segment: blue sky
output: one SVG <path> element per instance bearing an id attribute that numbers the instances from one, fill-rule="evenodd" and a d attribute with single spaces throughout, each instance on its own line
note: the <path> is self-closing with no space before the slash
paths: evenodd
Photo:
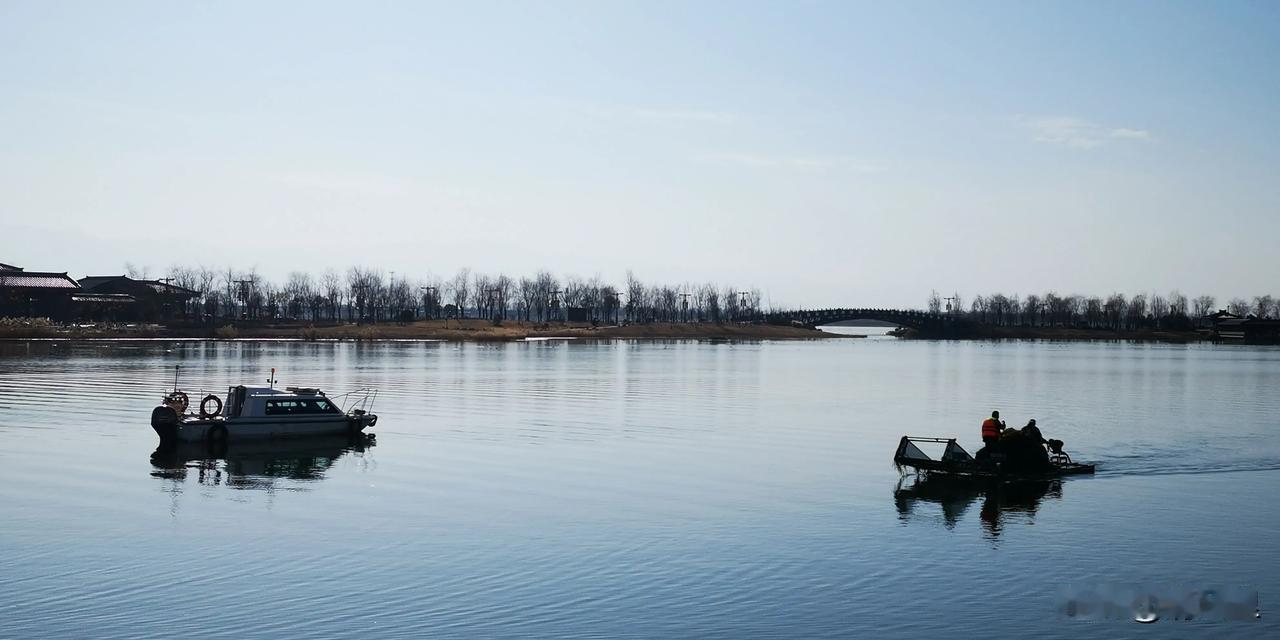
<path id="1" fill-rule="evenodd" d="M 0 261 L 79 275 L 121 272 L 126 260 L 160 274 L 170 263 L 251 266 L 268 275 L 364 264 L 403 274 L 446 275 L 463 266 L 487 272 L 527 273 L 543 268 L 620 281 L 629 267 L 645 278 L 675 282 L 712 280 L 765 289 L 776 304 L 921 305 L 929 292 L 1182 292 L 1230 296 L 1280 292 L 1275 259 L 1280 229 L 1280 82 L 1280 5 L 1273 3 L 661 3 L 106 3 L 4 2 L 0 9 Z"/>

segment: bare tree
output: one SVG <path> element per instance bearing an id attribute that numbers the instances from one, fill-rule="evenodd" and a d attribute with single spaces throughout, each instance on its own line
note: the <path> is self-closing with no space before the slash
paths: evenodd
<path id="1" fill-rule="evenodd" d="M 198 274 L 196 269 L 180 265 L 171 265 L 167 272 L 167 279 L 170 284 L 190 290 L 196 291 L 198 284 Z M 184 318 L 188 317 L 192 307 L 198 307 L 200 302 L 198 297 L 190 299 L 184 299 L 181 308 L 181 313 Z"/>
<path id="2" fill-rule="evenodd" d="M 1084 314 L 1088 328 L 1097 328 L 1103 325 L 1105 319 L 1104 304 L 1101 298 L 1095 296 L 1088 298 L 1085 302 L 1085 307 Z"/>
<path id="3" fill-rule="evenodd" d="M 1149 298 L 1150 314 L 1153 322 L 1158 326 L 1162 326 L 1164 319 L 1168 317 L 1170 310 L 1168 301 L 1165 297 L 1158 293 L 1153 292 Z"/>
<path id="4" fill-rule="evenodd" d="M 451 281 L 448 287 L 451 298 L 459 318 L 466 318 L 465 310 L 471 294 L 470 281 L 470 269 L 465 267 L 460 269 Z"/>
<path id="5" fill-rule="evenodd" d="M 399 323 L 408 323 L 414 319 L 414 311 L 417 305 L 413 285 L 409 279 L 402 277 L 398 279 L 394 278 L 390 279 L 384 289 L 384 300 L 388 318 Z"/>
<path id="6" fill-rule="evenodd" d="M 302 317 L 311 309 L 311 300 L 314 294 L 312 280 L 310 274 L 304 272 L 294 271 L 289 274 L 286 283 L 282 288 L 285 298 L 285 316 Z M 314 316 L 310 319 L 315 320 Z"/>
<path id="7" fill-rule="evenodd" d="M 514 279 L 504 274 L 499 274 L 494 281 L 494 287 L 497 292 L 497 304 L 498 320 L 506 320 L 510 303 L 515 299 L 516 283 Z"/>
<path id="8" fill-rule="evenodd" d="M 1041 299 L 1036 294 L 1029 294 L 1025 299 L 1023 305 L 1023 320 L 1033 326 L 1041 322 L 1041 312 L 1043 308 Z"/>
<path id="9" fill-rule="evenodd" d="M 558 279 L 551 273 L 545 270 L 541 270 L 535 275 L 537 313 L 541 322 L 550 322 L 554 313 L 558 313 L 559 307 L 560 284 Z"/>
<path id="10" fill-rule="evenodd" d="M 244 300 L 247 314 L 249 318 L 258 319 L 262 317 L 264 309 L 268 301 L 268 292 L 266 288 L 270 283 L 265 282 L 256 271 L 256 267 L 252 267 L 247 273 L 242 274 L 240 282 L 240 290 Z"/>
<path id="11" fill-rule="evenodd" d="M 680 320 L 680 300 L 679 291 L 676 287 L 669 285 L 664 285 L 659 288 L 660 292 L 660 298 L 664 317 L 667 322 L 673 323 Z"/>
<path id="12" fill-rule="evenodd" d="M 1196 297 L 1193 302 L 1194 315 L 1198 319 L 1209 315 L 1214 312 L 1216 305 L 1216 297 L 1208 295 L 1202 295 Z"/>
<path id="13" fill-rule="evenodd" d="M 472 287 L 474 303 L 478 317 L 486 319 L 492 318 L 493 314 L 493 308 L 495 304 L 494 293 L 492 290 L 492 280 L 487 274 L 475 273 L 472 278 Z"/>
<path id="14" fill-rule="evenodd" d="M 125 275 L 131 279 L 140 280 L 145 280 L 149 278 L 149 271 L 150 267 L 146 266 L 137 266 L 131 262 L 126 262 L 124 265 Z"/>
<path id="15" fill-rule="evenodd" d="M 330 268 L 321 277 L 320 287 L 323 293 L 327 306 L 329 307 L 331 320 L 337 322 L 341 321 L 341 316 L 340 311 L 343 300 L 343 289 L 342 278 L 334 269 Z"/>
<path id="16" fill-rule="evenodd" d="M 724 319 L 720 296 L 714 284 L 708 283 L 701 287 L 702 294 L 707 310 L 708 315 L 711 321 L 717 324 L 723 323 Z"/>
<path id="17" fill-rule="evenodd" d="M 601 287 L 601 295 L 603 302 L 603 309 L 604 319 L 609 321 L 613 324 L 618 324 L 619 320 L 620 299 L 620 294 L 614 286 L 610 285 L 605 285 Z"/>
<path id="18" fill-rule="evenodd" d="M 1073 294 L 1064 298 L 1065 320 L 1066 325 L 1074 327 L 1079 326 L 1079 320 L 1084 315 L 1086 307 L 1085 297 L 1078 294 Z"/>
<path id="19" fill-rule="evenodd" d="M 1048 325 L 1052 327 L 1058 325 L 1067 326 L 1070 321 L 1070 297 L 1059 296 L 1056 292 L 1051 291 L 1046 293 L 1042 302 L 1044 311 L 1047 317 Z"/>
<path id="20" fill-rule="evenodd" d="M 287 303 L 287 299 L 281 288 L 269 281 L 263 281 L 258 290 L 258 294 L 260 301 L 258 307 L 258 317 L 275 320 L 282 316 L 283 308 Z"/>
<path id="21" fill-rule="evenodd" d="M 942 307 L 942 301 L 940 296 L 936 290 L 932 290 L 927 301 L 927 309 L 929 313 L 936 314 L 940 314 Z"/>
<path id="22" fill-rule="evenodd" d="M 225 315 L 230 318 L 235 318 L 239 315 L 236 305 L 236 301 L 241 297 L 237 295 L 238 280 L 237 273 L 232 266 L 228 266 L 225 271 L 220 272 L 220 276 L 223 282 L 225 288 L 224 307 L 227 309 Z"/>
<path id="23" fill-rule="evenodd" d="M 980 322 L 986 323 L 989 308 L 989 303 L 987 299 L 980 295 L 976 295 L 971 302 L 970 309 L 971 317 Z"/>
<path id="24" fill-rule="evenodd" d="M 523 315 L 524 321 L 531 322 L 533 312 L 536 306 L 537 294 L 537 284 L 535 280 L 531 278 L 523 277 L 519 279 L 518 288 L 518 294 Z"/>
<path id="25" fill-rule="evenodd" d="M 1133 330 L 1137 330 L 1145 324 L 1147 315 L 1147 302 L 1145 294 L 1138 294 L 1130 298 L 1128 306 L 1128 316 L 1129 328 Z"/>
<path id="26" fill-rule="evenodd" d="M 992 317 L 993 322 L 997 325 L 1004 325 L 1011 311 L 1009 299 L 1003 293 L 998 293 L 990 295 L 986 298 L 988 310 Z"/>
<path id="27" fill-rule="evenodd" d="M 378 318 L 378 308 L 382 302 L 385 294 L 382 285 L 382 274 L 377 270 L 361 267 L 351 267 L 347 274 L 347 284 L 349 300 L 354 304 L 358 322 L 372 321 L 376 323 Z"/>
<path id="28" fill-rule="evenodd" d="M 738 321 L 742 313 L 741 299 L 737 292 L 737 288 L 733 286 L 726 286 L 721 289 L 721 299 L 724 310 L 726 320 L 732 322 Z"/>
<path id="29" fill-rule="evenodd" d="M 627 314 L 631 321 L 636 322 L 640 321 L 640 315 L 645 304 L 645 297 L 646 289 L 644 285 L 634 274 L 631 270 L 627 270 L 626 277 L 626 293 L 628 298 L 627 305 Z"/>
<path id="30" fill-rule="evenodd" d="M 1248 301 L 1242 298 L 1237 297 L 1230 300 L 1227 307 L 1228 312 L 1238 316 L 1246 316 L 1249 314 L 1251 307 Z"/>
<path id="31" fill-rule="evenodd" d="M 604 301 L 601 293 L 604 286 L 601 276 L 599 274 L 595 274 L 585 282 L 582 294 L 582 298 L 583 306 L 589 309 L 590 319 L 597 320 L 601 314 L 604 306 Z"/>
<path id="32" fill-rule="evenodd" d="M 1261 295 L 1253 298 L 1253 314 L 1260 318 L 1268 318 L 1272 317 L 1275 306 L 1275 299 L 1270 295 Z"/>
<path id="33" fill-rule="evenodd" d="M 564 278 L 563 300 L 566 306 L 575 307 L 581 307 L 585 306 L 585 296 L 586 282 L 580 278 L 570 275 Z"/>
<path id="34" fill-rule="evenodd" d="M 211 320 L 217 317 L 217 298 L 215 288 L 218 275 L 216 270 L 202 265 L 196 269 L 196 284 L 195 289 L 198 293 L 198 299 L 202 305 L 202 312 L 208 315 Z"/>

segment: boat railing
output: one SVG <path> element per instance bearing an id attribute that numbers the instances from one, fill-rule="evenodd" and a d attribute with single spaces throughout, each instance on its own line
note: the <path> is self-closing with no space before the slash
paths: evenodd
<path id="1" fill-rule="evenodd" d="M 367 387 L 348 392 L 337 396 L 331 396 L 330 399 L 340 404 L 343 408 L 343 413 L 349 414 L 357 410 L 363 413 L 371 413 L 377 398 L 378 392 L 377 388 L 369 388 Z"/>

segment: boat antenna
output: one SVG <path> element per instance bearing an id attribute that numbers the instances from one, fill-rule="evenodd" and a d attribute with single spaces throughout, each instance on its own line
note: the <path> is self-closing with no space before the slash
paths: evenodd
<path id="1" fill-rule="evenodd" d="M 176 392 L 178 389 L 178 382 L 180 367 L 180 365 L 175 365 L 175 380 L 173 388 Z"/>
<path id="2" fill-rule="evenodd" d="M 270 376 L 268 380 L 269 386 L 273 388 L 275 381 L 275 373 L 276 369 L 273 367 L 271 370 Z"/>

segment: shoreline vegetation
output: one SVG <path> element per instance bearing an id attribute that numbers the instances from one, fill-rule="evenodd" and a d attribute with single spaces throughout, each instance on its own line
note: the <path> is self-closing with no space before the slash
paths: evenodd
<path id="1" fill-rule="evenodd" d="M 104 323 L 60 325 L 41 319 L 8 319 L 0 324 L 0 340 L 58 339 L 62 340 L 131 339 L 362 341 L 397 340 L 427 340 L 489 342 L 534 339 L 635 340 L 809 340 L 862 338 L 866 335 L 834 332 L 795 326 L 748 323 L 654 323 L 593 326 L 589 323 L 543 323 L 510 321 L 499 324 L 475 318 L 462 320 L 422 320 L 406 323 L 355 324 L 351 323 L 320 324 L 291 322 L 281 323 L 241 322 L 214 327 L 141 323 Z M 974 325 L 957 334 L 934 336 L 901 326 L 887 335 L 909 340 L 1034 340 L 1069 341 L 1123 341 L 1181 343 L 1208 341 L 1208 336 L 1200 332 L 1168 330 L 1128 331 L 1058 327 L 1021 327 Z M 878 328 L 884 324 L 838 325 L 847 329 Z"/>
<path id="2" fill-rule="evenodd" d="M 620 284 L 542 270 L 520 277 L 461 269 L 452 277 L 405 275 L 357 265 L 344 272 L 331 268 L 318 276 L 296 270 L 281 282 L 265 278 L 254 269 L 171 266 L 161 280 L 147 280 L 146 273 L 126 264 L 127 276 L 92 276 L 76 281 L 63 274 L 26 271 L 0 264 L 0 317 L 0 335 L 0 339 L 122 339 L 465 340 L 476 341 L 539 338 L 632 339 L 823 339 L 858 336 L 815 329 L 813 325 L 834 322 L 841 326 L 907 325 L 890 333 L 903 339 L 982 340 L 1073 340 L 1190 342 L 1217 339 L 1217 321 L 1224 318 L 1251 321 L 1280 315 L 1276 297 L 1235 298 L 1216 314 L 1217 298 L 1206 294 L 1192 298 L 1178 292 L 1103 296 L 992 293 L 967 299 L 930 292 L 926 309 L 840 308 L 797 309 L 771 303 L 760 289 L 708 282 L 658 283 L 643 281 L 629 270 Z M 57 286 L 34 289 L 30 278 L 54 279 Z"/>
<path id="3" fill-rule="evenodd" d="M 327 341 L 428 340 L 488 342 L 533 339 L 654 339 L 799 340 L 855 338 L 864 336 L 835 333 L 802 327 L 740 323 L 655 323 L 593 326 L 589 323 L 543 323 L 510 321 L 499 324 L 486 320 L 472 318 L 461 320 L 421 320 L 407 323 L 337 324 L 239 322 L 216 327 L 149 324 L 144 323 L 59 325 L 41 321 L 11 322 L 0 325 L 0 339 L 57 339 L 80 340 L 107 339 L 213 339 L 302 340 Z"/>
<path id="4" fill-rule="evenodd" d="M 1131 331 L 1123 331 L 1103 328 L 1011 326 L 973 325 L 943 336 L 931 335 L 904 326 L 889 333 L 903 339 L 970 340 L 1039 340 L 1062 341 L 1110 341 L 1183 343 L 1212 341 L 1208 334 L 1194 330 L 1166 330 L 1150 329 Z"/>

